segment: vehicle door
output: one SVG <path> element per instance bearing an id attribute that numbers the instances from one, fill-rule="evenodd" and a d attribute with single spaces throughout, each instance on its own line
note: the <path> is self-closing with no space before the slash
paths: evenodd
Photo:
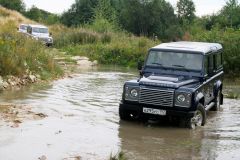
<path id="1" fill-rule="evenodd" d="M 215 73 L 214 66 L 214 58 L 213 54 L 208 54 L 210 55 L 205 56 L 205 61 L 204 59 L 205 63 L 204 65 L 205 69 L 205 78 L 206 80 L 204 84 L 204 91 L 205 101 L 205 105 L 209 104 L 214 98 L 214 81 L 213 77 Z"/>

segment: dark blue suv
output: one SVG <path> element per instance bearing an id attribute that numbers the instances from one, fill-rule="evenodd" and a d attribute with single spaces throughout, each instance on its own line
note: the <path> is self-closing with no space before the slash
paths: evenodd
<path id="1" fill-rule="evenodd" d="M 223 103 L 223 97 L 222 93 L 223 83 L 223 70 L 222 45 L 215 43 L 191 42 L 174 42 L 170 43 L 164 43 L 150 49 L 145 62 L 144 65 L 139 68 L 141 77 L 136 80 L 127 81 L 124 85 L 122 100 L 119 107 L 120 120 L 144 119 L 162 117 L 162 116 L 176 119 L 184 123 L 185 126 L 189 128 L 194 128 L 197 126 L 203 126 L 206 122 L 206 112 L 209 110 L 218 111 Z"/>

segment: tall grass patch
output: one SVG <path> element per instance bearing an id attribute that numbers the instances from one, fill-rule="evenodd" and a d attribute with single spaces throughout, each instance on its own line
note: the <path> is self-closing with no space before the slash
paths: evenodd
<path id="1" fill-rule="evenodd" d="M 54 45 L 55 47 L 60 48 L 64 46 L 80 44 L 96 43 L 102 40 L 102 39 L 104 40 L 100 34 L 91 30 L 80 27 L 78 28 L 68 28 L 62 25 L 54 25 L 49 28 L 53 31 Z"/>
<path id="2" fill-rule="evenodd" d="M 104 39 L 104 41 L 99 41 L 95 43 L 89 43 L 73 45 L 70 45 L 63 48 L 68 54 L 75 55 L 87 56 L 88 57 L 92 60 L 97 60 L 102 64 L 114 64 L 132 67 L 136 66 L 138 61 L 143 61 L 147 53 L 148 49 L 158 43 L 160 43 L 151 40 L 144 37 L 137 37 L 123 33 L 108 33 L 109 38 L 106 43 Z M 106 35 L 103 35 L 107 33 L 102 33 L 101 36 Z"/>

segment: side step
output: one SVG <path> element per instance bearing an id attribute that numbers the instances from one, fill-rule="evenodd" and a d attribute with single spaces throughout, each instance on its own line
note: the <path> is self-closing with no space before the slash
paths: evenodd
<path id="1" fill-rule="evenodd" d="M 216 104 L 213 102 L 210 103 L 210 104 L 206 106 L 205 110 L 208 111 Z"/>

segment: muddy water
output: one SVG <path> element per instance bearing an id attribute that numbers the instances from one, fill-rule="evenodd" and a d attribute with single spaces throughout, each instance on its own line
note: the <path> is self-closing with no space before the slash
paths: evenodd
<path id="1" fill-rule="evenodd" d="M 92 70 L 82 71 L 70 78 L 59 80 L 51 84 L 45 84 L 37 85 L 19 90 L 11 91 L 1 94 L 0 102 L 22 104 L 33 107 L 34 111 L 43 113 L 49 116 L 44 119 L 36 121 L 27 121 L 23 123 L 17 128 L 12 128 L 1 122 L 0 123 L 0 160 L 37 160 L 40 156 L 45 156 L 50 160 L 69 160 L 80 157 L 83 159 L 108 159 L 111 153 L 114 154 L 121 150 L 125 153 L 127 158 L 139 160 L 160 159 L 233 159 L 240 160 L 240 101 L 226 99 L 222 111 L 208 113 L 208 122 L 205 127 L 193 131 L 186 129 L 164 122 L 152 122 L 145 124 L 134 122 L 119 122 L 118 111 L 118 104 L 120 100 L 123 85 L 124 81 L 137 77 L 135 72 L 127 70 L 117 70 L 116 68 L 106 69 L 102 68 Z"/>

